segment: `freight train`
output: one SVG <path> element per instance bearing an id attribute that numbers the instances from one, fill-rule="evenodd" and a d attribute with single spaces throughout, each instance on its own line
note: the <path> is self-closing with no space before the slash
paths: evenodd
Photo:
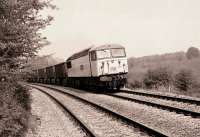
<path id="1" fill-rule="evenodd" d="M 70 56 L 66 61 L 56 65 L 43 68 L 34 71 L 34 75 L 32 78 L 32 82 L 37 82 L 49 84 L 58 84 L 78 88 L 98 88 L 119 89 L 122 87 L 124 87 L 127 81 L 128 66 L 126 54 L 125 49 L 123 46 L 115 44 L 110 44 L 108 45 L 94 46 L 83 50 Z"/>

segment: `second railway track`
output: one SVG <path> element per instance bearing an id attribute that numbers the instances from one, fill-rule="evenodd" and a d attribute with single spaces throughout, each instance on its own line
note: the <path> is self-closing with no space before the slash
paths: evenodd
<path id="1" fill-rule="evenodd" d="M 175 96 L 163 95 L 152 93 L 142 92 L 131 90 L 122 90 L 122 92 L 129 94 L 137 95 L 142 96 L 150 97 L 160 99 L 162 99 L 174 101 L 185 103 L 193 104 L 196 105 L 200 105 L 200 100 L 189 98 L 177 97 Z"/>
<path id="2" fill-rule="evenodd" d="M 133 96 L 124 94 L 127 92 L 125 92 L 121 94 L 117 93 L 107 94 L 106 95 L 121 99 L 126 100 L 132 101 L 137 103 L 144 104 L 154 107 L 170 111 L 175 112 L 178 114 L 184 114 L 186 116 L 190 115 L 191 117 L 196 118 L 200 118 L 200 112 L 193 111 L 189 109 L 181 108 L 175 105 L 171 105 L 165 104 L 163 103 L 170 103 L 168 102 L 160 103 L 159 101 L 155 100 L 150 100 L 147 98 L 144 99 L 140 97 L 140 98 Z"/>

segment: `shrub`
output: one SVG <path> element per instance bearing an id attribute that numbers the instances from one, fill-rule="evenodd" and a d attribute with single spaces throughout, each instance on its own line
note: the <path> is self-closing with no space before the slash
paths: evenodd
<path id="1" fill-rule="evenodd" d="M 132 88 L 142 88 L 142 82 L 138 81 L 139 80 L 135 80 L 128 85 Z"/>
<path id="2" fill-rule="evenodd" d="M 178 90 L 183 91 L 187 91 L 192 88 L 192 87 L 194 84 L 192 73 L 190 70 L 189 70 L 181 69 L 183 70 L 179 70 L 181 71 L 175 75 L 174 85 Z"/>
<path id="3" fill-rule="evenodd" d="M 148 70 L 147 73 L 146 73 L 143 81 L 146 87 L 149 88 L 158 88 L 160 86 L 165 86 L 163 87 L 169 86 L 172 80 L 172 74 L 169 70 L 168 68 L 164 67 L 159 67 L 157 68 L 152 70 Z"/>
<path id="4" fill-rule="evenodd" d="M 154 71 L 152 70 L 148 70 L 144 77 L 143 83 L 144 83 L 147 88 L 152 88 L 156 86 L 158 84 L 157 81 L 156 75 Z"/>
<path id="5" fill-rule="evenodd" d="M 25 89 L 27 88 L 20 86 L 22 85 L 17 85 L 18 88 L 15 90 L 14 97 L 18 102 L 20 105 L 21 103 L 21 106 L 27 110 L 28 110 L 32 109 L 30 107 L 30 99 L 31 101 L 29 92 L 26 91 L 29 89 Z"/>

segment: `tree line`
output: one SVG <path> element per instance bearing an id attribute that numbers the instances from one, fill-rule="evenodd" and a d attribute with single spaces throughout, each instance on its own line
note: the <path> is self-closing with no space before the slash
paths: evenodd
<path id="1" fill-rule="evenodd" d="M 161 89 L 160 88 L 172 91 L 172 90 L 176 90 L 186 92 L 192 91 L 199 92 L 200 94 L 200 77 L 199 79 L 200 73 L 200 54 L 199 49 L 194 47 L 190 47 L 187 51 L 186 53 L 182 52 L 168 54 L 151 56 L 148 57 L 134 58 L 129 59 L 129 77 L 128 79 L 129 87 L 136 88 Z"/>

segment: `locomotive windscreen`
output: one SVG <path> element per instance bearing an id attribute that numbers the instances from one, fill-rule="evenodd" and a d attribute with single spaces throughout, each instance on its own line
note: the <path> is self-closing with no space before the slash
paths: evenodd
<path id="1" fill-rule="evenodd" d="M 110 58 L 111 56 L 110 50 L 108 49 L 103 49 L 105 50 L 100 50 L 96 51 L 97 58 L 100 59 Z"/>
<path id="2" fill-rule="evenodd" d="M 115 48 L 111 49 L 97 50 L 96 53 L 97 59 L 104 59 L 114 57 L 112 58 L 119 57 L 125 57 L 126 56 L 125 49 L 123 48 Z"/>
<path id="3" fill-rule="evenodd" d="M 121 48 L 117 48 L 115 49 L 111 49 L 112 57 L 125 57 L 126 56 L 125 51 L 125 49 Z"/>

